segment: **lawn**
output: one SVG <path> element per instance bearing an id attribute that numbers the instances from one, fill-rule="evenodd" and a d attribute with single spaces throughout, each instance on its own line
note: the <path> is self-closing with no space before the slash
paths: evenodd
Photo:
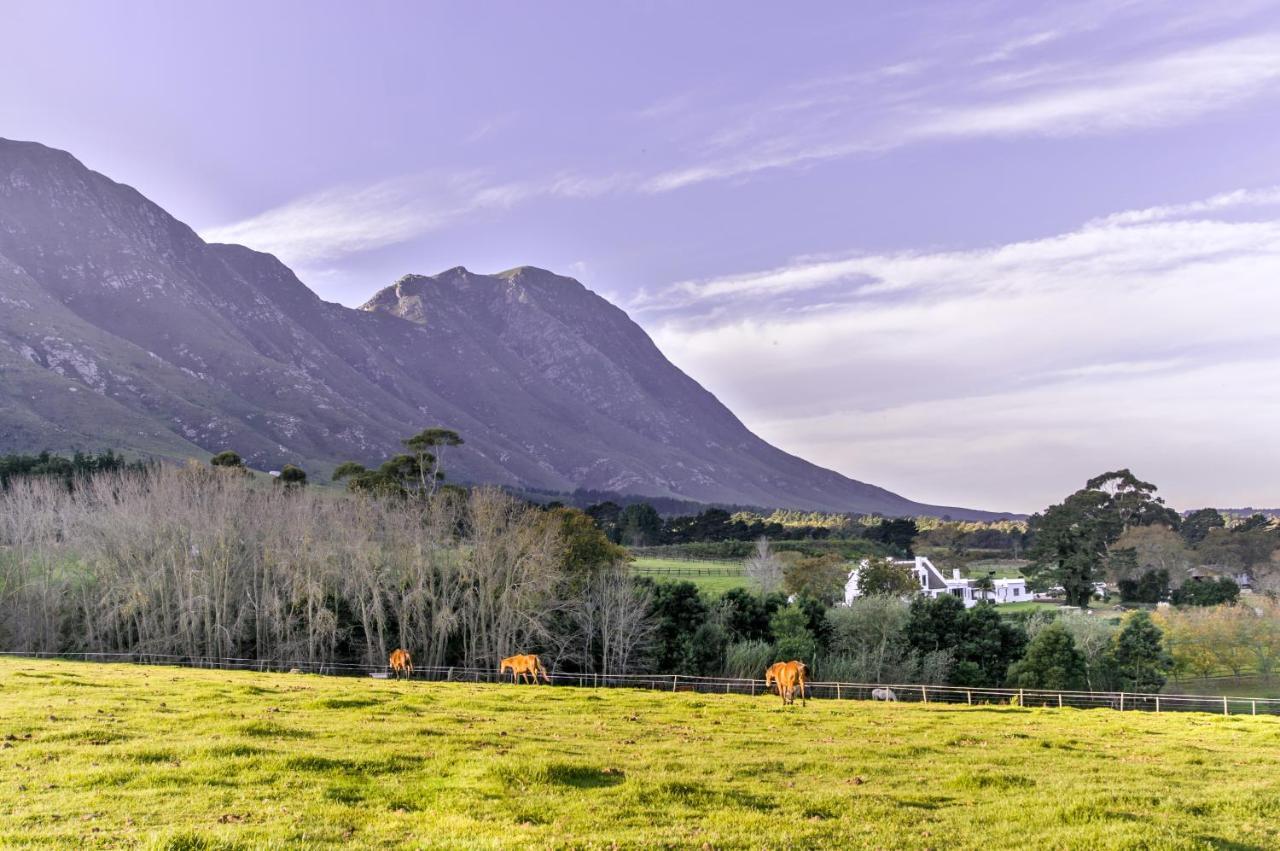
<path id="1" fill-rule="evenodd" d="M 0 846 L 29 845 L 189 849 L 257 847 L 554 847 L 1193 848 L 1275 848 L 1280 843 L 1280 718 L 820 701 L 783 709 L 776 698 L 535 686 L 443 684 L 2 659 L 0 663 Z"/>
<path id="2" fill-rule="evenodd" d="M 692 582 L 709 595 L 716 596 L 734 588 L 750 587 L 750 581 L 743 571 L 743 563 L 732 561 L 698 561 L 645 557 L 635 559 L 632 563 L 632 569 L 636 574 L 650 577 L 656 581 L 685 581 Z M 709 575 L 702 575 L 697 571 L 708 571 Z"/>

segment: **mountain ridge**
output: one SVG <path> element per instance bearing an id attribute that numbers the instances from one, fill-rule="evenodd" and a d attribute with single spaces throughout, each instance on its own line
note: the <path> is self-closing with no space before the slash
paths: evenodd
<path id="1" fill-rule="evenodd" d="M 668 361 L 647 334 L 620 309 L 575 280 L 528 265 L 485 276 L 457 266 L 434 275 L 408 274 L 376 292 L 358 309 L 321 300 L 278 258 L 243 246 L 203 242 L 195 232 L 133 189 L 88 169 L 69 154 L 33 143 L 0 141 L 0 342 L 0 441 L 14 449 L 114 448 L 180 458 L 234 448 L 260 467 L 295 462 L 321 471 L 344 459 L 374 462 L 397 449 L 398 439 L 426 425 L 446 424 L 468 441 L 448 458 L 450 473 L 465 481 L 566 492 L 580 488 L 708 502 L 868 513 L 996 517 L 998 513 L 921 504 L 790 456 L 756 436 L 712 394 Z"/>

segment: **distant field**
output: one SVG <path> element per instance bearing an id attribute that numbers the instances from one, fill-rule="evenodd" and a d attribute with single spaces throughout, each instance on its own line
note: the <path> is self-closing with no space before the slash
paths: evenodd
<path id="1" fill-rule="evenodd" d="M 1207 679 L 1187 679 L 1168 683 L 1164 691 L 1171 694 L 1214 695 L 1253 698 L 1280 698 L 1280 674 L 1267 679 L 1254 676 L 1236 677 L 1218 677 Z"/>
<path id="2" fill-rule="evenodd" d="M 0 845 L 218 849 L 272 847 L 501 848 L 545 847 L 1116 848 L 1280 848 L 1280 718 L 817 701 L 783 709 L 775 698 L 534 686 L 441 684 L 0 659 Z"/>
<path id="3" fill-rule="evenodd" d="M 743 571 L 743 563 L 732 561 L 698 561 L 647 557 L 636 559 L 632 564 L 633 572 L 660 581 L 687 581 L 698 585 L 701 590 L 712 595 L 720 594 L 733 588 L 750 586 L 750 581 Z"/>

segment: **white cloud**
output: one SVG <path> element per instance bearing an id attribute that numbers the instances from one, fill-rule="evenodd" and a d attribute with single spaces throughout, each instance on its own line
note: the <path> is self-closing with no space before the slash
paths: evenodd
<path id="1" fill-rule="evenodd" d="M 1270 35 L 1235 39 L 1106 68 L 1078 82 L 1045 87 L 1022 98 L 1009 101 L 941 109 L 906 132 L 922 138 L 938 136 L 1076 135 L 1181 122 L 1208 112 L 1219 110 L 1265 92 L 1275 92 L 1280 78 L 1280 38 Z"/>
<path id="2" fill-rule="evenodd" d="M 471 173 L 446 177 L 435 175 L 407 175 L 367 185 L 339 187 L 296 199 L 241 221 L 203 230 L 200 234 L 205 241 L 237 243 L 275 254 L 288 264 L 308 267 L 350 255 L 408 241 L 435 230 L 469 220 L 479 214 L 508 209 L 535 197 L 587 198 L 602 195 L 620 184 L 619 176 L 589 177 L 563 173 L 539 181 L 493 182 Z"/>
<path id="3" fill-rule="evenodd" d="M 804 260 L 762 272 L 680 284 L 644 299 L 640 309 L 661 348 L 766 437 L 819 463 L 928 501 L 1026 510 L 1040 507 L 1105 467 L 1132 466 L 1166 487 L 1179 504 L 1263 502 L 1269 497 L 1255 488 L 1280 476 L 1280 454 L 1269 449 L 1280 426 L 1280 330 L 1266 319 L 1280 311 L 1280 221 L 1179 221 L 1120 214 L 1054 237 L 967 251 L 920 252 Z M 1209 200 L 1159 209 L 1226 210 L 1232 203 Z M 819 291 L 827 309 L 787 311 L 788 300 L 811 301 Z M 1257 199 L 1265 192 L 1244 192 L 1214 198 Z"/>

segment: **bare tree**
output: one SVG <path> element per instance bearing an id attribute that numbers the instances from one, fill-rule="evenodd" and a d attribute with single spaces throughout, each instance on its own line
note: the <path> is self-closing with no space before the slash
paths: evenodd
<path id="1" fill-rule="evenodd" d="M 761 536 L 756 542 L 756 551 L 744 563 L 744 569 L 747 575 L 760 589 L 762 593 L 767 594 L 772 593 L 781 587 L 783 579 L 783 566 L 781 561 L 773 554 L 767 537 Z"/>

